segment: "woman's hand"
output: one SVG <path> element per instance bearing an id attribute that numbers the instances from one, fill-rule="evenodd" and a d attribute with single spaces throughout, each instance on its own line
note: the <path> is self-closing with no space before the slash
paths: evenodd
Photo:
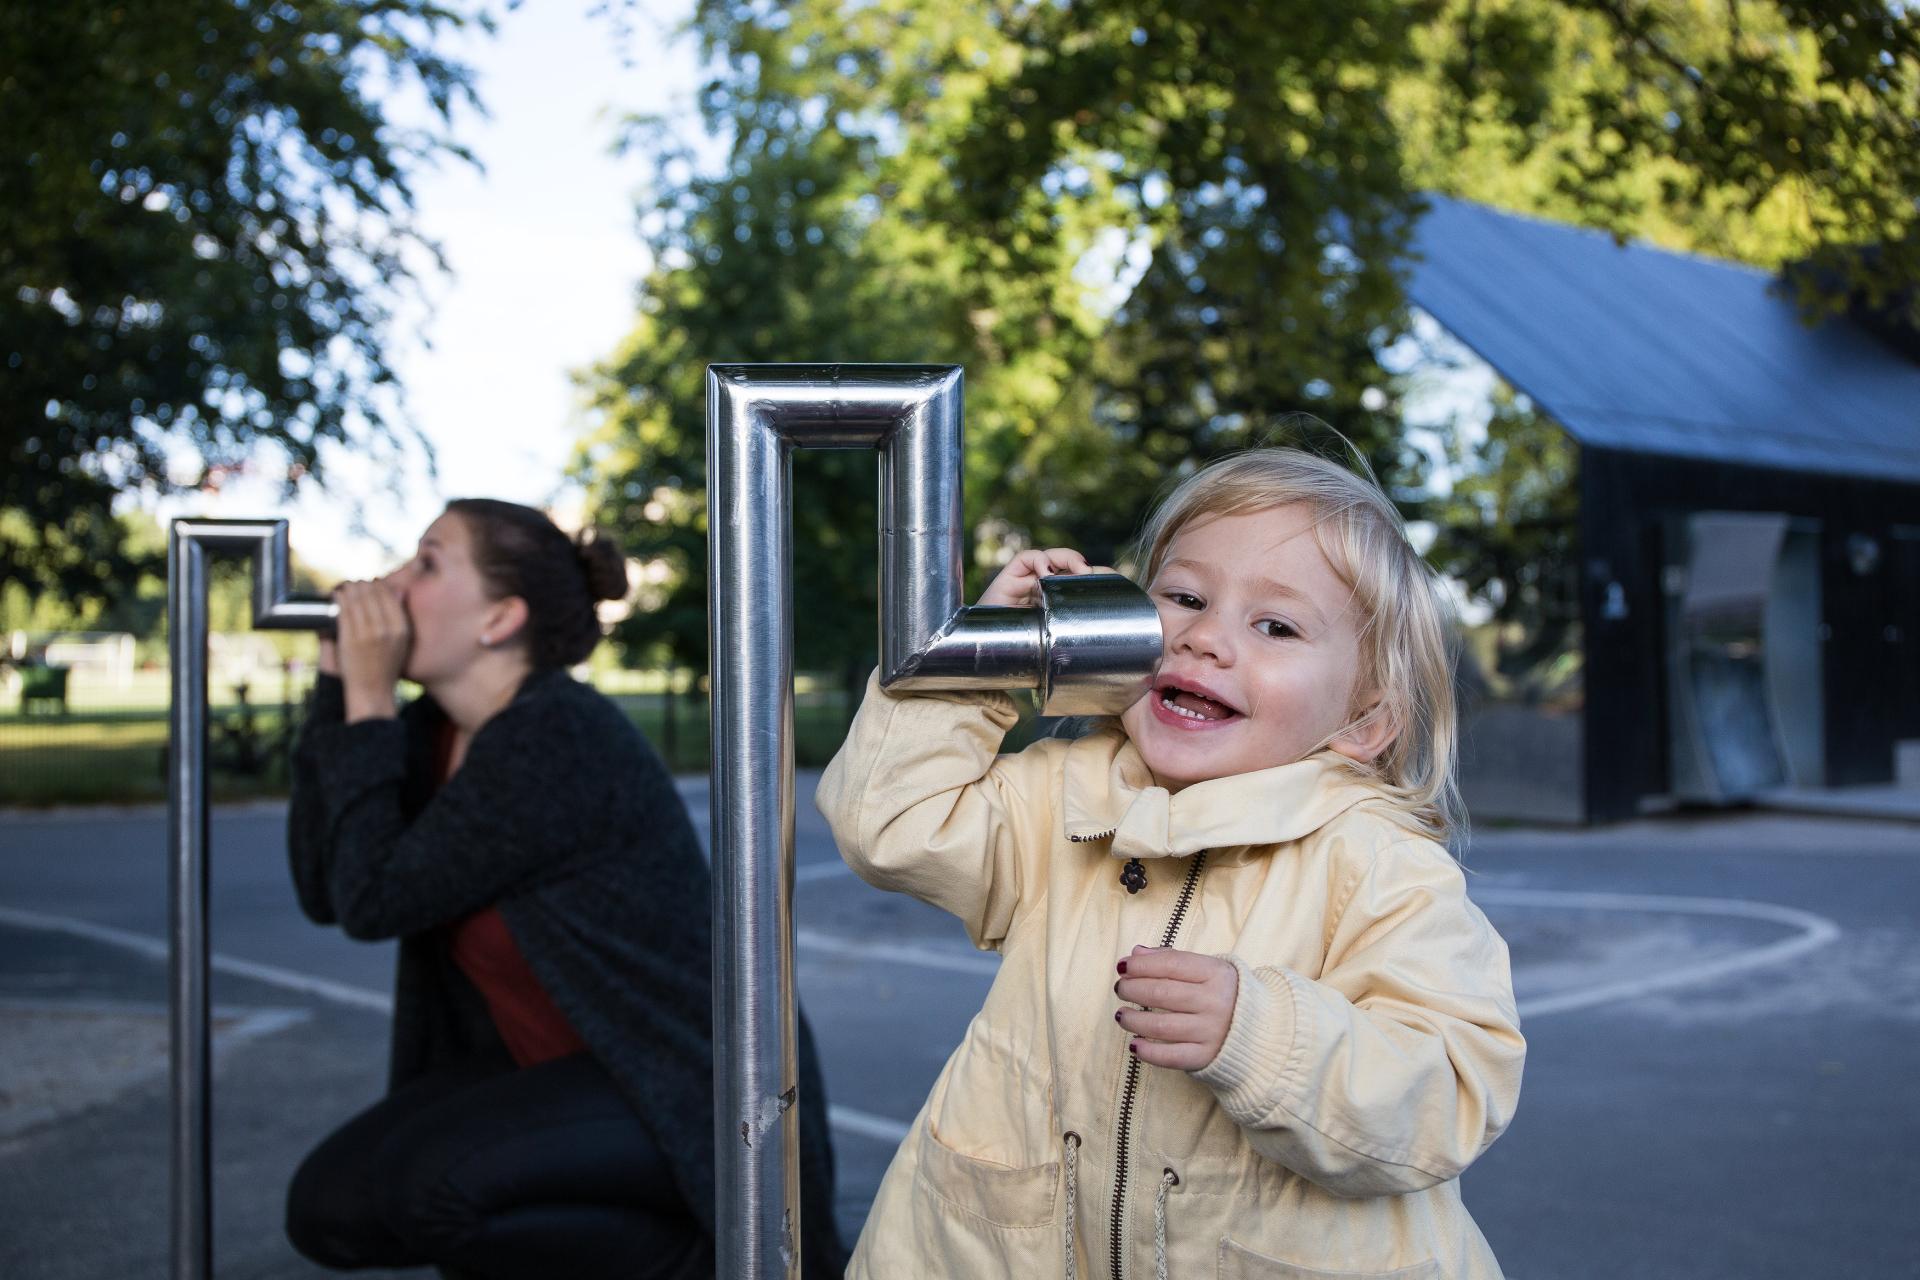
<path id="1" fill-rule="evenodd" d="M 1038 604 L 1038 580 L 1045 576 L 1113 572 L 1112 568 L 1091 566 L 1080 552 L 1070 548 L 1028 549 L 1019 553 L 1003 567 L 980 597 L 978 604 L 985 606 L 1031 607 Z"/>
<path id="2" fill-rule="evenodd" d="M 347 722 L 397 715 L 395 686 L 402 672 L 412 640 L 411 626 L 400 592 L 384 580 L 345 582 L 333 593 L 340 608 L 336 626 L 338 663 L 345 690 Z"/>
<path id="3" fill-rule="evenodd" d="M 1117 967 L 1121 975 L 1113 990 L 1123 1000 L 1144 1008 L 1123 1007 L 1116 1012 L 1116 1020 L 1133 1038 L 1129 1045 L 1138 1058 L 1153 1065 L 1191 1071 L 1204 1067 L 1217 1057 L 1228 1033 L 1237 997 L 1238 973 L 1233 965 L 1216 957 L 1174 949 L 1137 946 Z"/>

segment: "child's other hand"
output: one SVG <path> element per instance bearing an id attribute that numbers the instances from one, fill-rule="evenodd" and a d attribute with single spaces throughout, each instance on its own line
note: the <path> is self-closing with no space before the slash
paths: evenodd
<path id="1" fill-rule="evenodd" d="M 1116 1014 L 1117 1021 L 1131 1036 L 1135 1056 L 1152 1065 L 1191 1071 L 1204 1067 L 1216 1058 L 1227 1036 L 1237 997 L 1238 975 L 1234 965 L 1216 957 L 1174 949 L 1136 946 L 1128 957 L 1118 964 L 1122 975 L 1113 990 L 1122 999 L 1145 1008 L 1122 1007 Z"/>
<path id="2" fill-rule="evenodd" d="M 1037 591 L 1039 579 L 1045 576 L 1113 572 L 1112 568 L 1091 566 L 1082 554 L 1070 548 L 1023 550 L 1004 566 L 977 602 L 984 606 L 1029 607 L 1038 604 Z"/>

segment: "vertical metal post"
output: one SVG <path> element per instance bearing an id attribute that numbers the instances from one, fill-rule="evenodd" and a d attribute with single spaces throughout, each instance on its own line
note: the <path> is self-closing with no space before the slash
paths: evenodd
<path id="1" fill-rule="evenodd" d="M 881 452 L 881 643 L 883 683 L 896 688 L 1039 688 L 1048 714 L 1116 712 L 1137 697 L 1161 652 L 1158 614 L 1142 592 L 1114 574 L 1049 580 L 1042 609 L 961 608 L 963 547 L 960 456 L 963 375 L 954 366 L 715 365 L 707 376 L 710 622 L 713 740 L 714 1002 L 718 1274 L 733 1280 L 768 1280 L 799 1275 L 798 1127 L 792 956 L 793 752 L 790 461 L 795 448 L 878 448 Z"/>
<path id="2" fill-rule="evenodd" d="M 168 777 L 171 1162 L 170 1167 L 170 1267 L 173 1280 L 208 1280 L 212 1266 L 211 1101 L 208 905 L 208 550 L 253 554 L 255 628 L 320 630 L 331 623 L 336 611 L 330 601 L 290 599 L 285 520 L 176 520 L 171 524 L 168 546 L 168 610 L 170 678 Z"/>
<path id="3" fill-rule="evenodd" d="M 211 1268 L 210 1097 L 206 851 L 207 841 L 207 580 L 205 551 L 197 538 L 184 536 L 177 524 L 169 535 L 168 613 L 171 690 L 169 710 L 169 970 L 171 1067 L 171 1270 L 176 1280 L 206 1280 Z"/>

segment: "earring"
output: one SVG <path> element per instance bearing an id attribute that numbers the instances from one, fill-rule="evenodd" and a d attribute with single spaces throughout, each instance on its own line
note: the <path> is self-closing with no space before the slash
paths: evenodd
<path id="1" fill-rule="evenodd" d="M 491 637 L 483 634 L 479 638 L 479 642 L 482 647 L 491 647 L 493 641 Z"/>

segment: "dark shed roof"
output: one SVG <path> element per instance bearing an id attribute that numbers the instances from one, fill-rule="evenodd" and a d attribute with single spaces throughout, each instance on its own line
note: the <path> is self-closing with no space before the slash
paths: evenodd
<path id="1" fill-rule="evenodd" d="M 1434 196 L 1431 210 L 1416 227 L 1408 296 L 1584 443 L 1595 447 L 1920 482 L 1920 368 L 1853 323 L 1840 319 L 1809 330 L 1763 271 L 1633 244 L 1618 246 L 1604 233 L 1519 216 Z"/>

